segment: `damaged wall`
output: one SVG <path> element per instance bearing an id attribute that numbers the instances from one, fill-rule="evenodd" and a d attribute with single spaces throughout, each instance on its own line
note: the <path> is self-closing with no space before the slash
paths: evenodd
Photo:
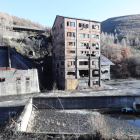
<path id="1" fill-rule="evenodd" d="M 3 79 L 1 80 L 0 81 L 0 96 L 13 95 L 18 94 L 22 94 L 35 92 L 39 92 L 39 85 L 37 69 L 31 69 L 27 70 L 0 70 L 0 79 Z"/>

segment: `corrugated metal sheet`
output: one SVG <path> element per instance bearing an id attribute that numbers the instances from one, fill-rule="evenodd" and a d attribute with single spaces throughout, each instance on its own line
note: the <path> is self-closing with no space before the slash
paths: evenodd
<path id="1" fill-rule="evenodd" d="M 66 82 L 67 90 L 75 90 L 77 88 L 78 80 L 76 79 L 67 79 Z"/>
<path id="2" fill-rule="evenodd" d="M 101 55 L 101 65 L 116 65 L 113 63 L 107 58 L 102 54 Z"/>

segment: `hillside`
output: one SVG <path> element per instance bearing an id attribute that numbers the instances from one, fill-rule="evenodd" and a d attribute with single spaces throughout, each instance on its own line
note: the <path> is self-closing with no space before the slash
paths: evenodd
<path id="1" fill-rule="evenodd" d="M 108 34 L 113 33 L 119 40 L 120 41 L 124 38 L 128 39 L 130 41 L 130 45 L 133 46 L 138 46 L 136 45 L 140 44 L 140 14 L 136 15 L 131 15 L 118 17 L 110 18 L 106 20 L 101 23 L 101 29 L 103 32 L 107 32 Z"/>
<path id="2" fill-rule="evenodd" d="M 51 29 L 49 28 L 45 28 L 41 25 L 39 23 L 33 22 L 27 19 L 23 19 L 9 14 L 8 13 L 0 12 L 0 45 L 4 45 L 12 47 L 10 48 L 15 48 L 18 52 L 27 57 L 29 57 L 35 59 L 43 58 L 47 55 L 51 56 L 51 47 L 52 49 L 51 42 Z M 25 28 L 25 29 L 21 30 L 16 30 L 11 27 L 13 27 L 12 25 L 24 26 Z M 31 30 L 32 27 L 36 27 L 42 29 L 46 29 L 42 32 L 36 31 Z M 28 30 L 26 30 L 26 26 L 28 28 L 30 29 Z"/>

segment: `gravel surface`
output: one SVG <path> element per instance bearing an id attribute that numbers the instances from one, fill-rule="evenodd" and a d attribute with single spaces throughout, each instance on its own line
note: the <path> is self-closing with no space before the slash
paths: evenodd
<path id="1" fill-rule="evenodd" d="M 97 112 L 95 112 L 84 110 L 33 110 L 28 125 L 27 131 L 30 132 L 39 132 L 54 133 L 61 134 L 59 133 L 71 134 L 69 133 L 76 134 L 94 134 L 96 130 L 97 131 L 100 131 L 103 136 L 107 138 L 111 137 L 124 138 L 126 139 L 131 137 L 132 138 L 140 137 L 140 127 L 135 126 L 127 122 L 114 118 L 108 116 L 102 115 Z"/>

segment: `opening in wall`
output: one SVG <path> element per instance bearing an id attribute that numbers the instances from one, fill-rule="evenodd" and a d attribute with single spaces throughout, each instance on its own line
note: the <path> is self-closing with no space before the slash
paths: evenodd
<path id="1" fill-rule="evenodd" d="M 93 85 L 99 85 L 99 81 L 93 81 Z"/>
<path id="2" fill-rule="evenodd" d="M 93 70 L 92 73 L 93 78 L 94 77 L 98 77 L 99 75 L 99 70 Z"/>
<path id="3" fill-rule="evenodd" d="M 75 72 L 67 72 L 67 75 L 70 76 L 75 76 Z"/>
<path id="4" fill-rule="evenodd" d="M 26 76 L 26 80 L 29 81 L 30 79 L 30 77 Z"/>
<path id="5" fill-rule="evenodd" d="M 21 77 L 16 77 L 16 80 L 21 80 Z"/>
<path id="6" fill-rule="evenodd" d="M 3 77 L 1 77 L 0 80 L 0 82 L 5 82 L 5 78 Z"/>
<path id="7" fill-rule="evenodd" d="M 81 78 L 86 77 L 90 76 L 89 75 L 89 71 L 87 70 L 79 70 L 79 75 Z"/>
<path id="8" fill-rule="evenodd" d="M 67 53 L 71 54 L 75 54 L 75 51 L 73 50 L 68 50 Z"/>
<path id="9" fill-rule="evenodd" d="M 79 61 L 79 65 L 88 65 L 90 63 L 87 61 Z"/>

